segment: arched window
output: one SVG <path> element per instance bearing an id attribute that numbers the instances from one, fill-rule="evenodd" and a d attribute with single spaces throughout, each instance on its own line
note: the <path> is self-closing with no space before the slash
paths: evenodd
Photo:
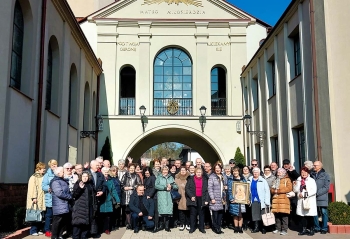
<path id="1" fill-rule="evenodd" d="M 122 115 L 135 115 L 135 96 L 136 76 L 136 72 L 134 68 L 129 66 L 123 68 L 120 72 L 120 95 L 119 114 Z"/>
<path id="2" fill-rule="evenodd" d="M 78 113 L 77 104 L 78 103 L 77 100 L 78 85 L 77 70 L 75 64 L 72 64 L 70 72 L 69 94 L 69 104 L 68 119 L 68 123 L 72 126 L 77 128 L 77 111 Z"/>
<path id="3" fill-rule="evenodd" d="M 211 70 L 211 115 L 225 115 L 227 114 L 226 107 L 226 70 L 220 67 L 216 67 Z"/>
<path id="4" fill-rule="evenodd" d="M 59 49 L 57 39 L 53 36 L 52 36 L 49 42 L 48 51 L 47 62 L 47 66 L 46 89 L 46 109 L 51 111 L 56 114 L 60 113 L 59 112 Z"/>
<path id="5" fill-rule="evenodd" d="M 18 0 L 17 0 L 15 4 L 14 15 L 13 28 L 12 45 L 11 64 L 10 85 L 20 90 L 21 90 L 21 84 L 22 62 L 23 45 L 24 27 L 24 21 L 22 9 Z"/>
<path id="6" fill-rule="evenodd" d="M 153 115 L 192 115 L 192 62 L 189 56 L 183 51 L 177 48 L 167 48 L 156 56 L 154 63 L 154 88 Z"/>
<path id="7" fill-rule="evenodd" d="M 89 131 L 90 119 L 90 91 L 88 82 L 86 82 L 84 92 L 84 103 L 83 126 L 83 130 L 85 131 Z"/>

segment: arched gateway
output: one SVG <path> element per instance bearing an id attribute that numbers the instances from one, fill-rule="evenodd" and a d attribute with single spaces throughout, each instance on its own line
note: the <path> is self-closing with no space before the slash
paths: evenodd
<path id="1" fill-rule="evenodd" d="M 146 133 L 141 135 L 135 139 L 125 151 L 123 157 L 124 159 L 129 155 L 134 158 L 139 158 L 146 151 L 150 148 L 161 143 L 166 142 L 180 142 L 184 144 L 189 146 L 197 151 L 203 158 L 207 162 L 213 163 L 219 160 L 226 161 L 223 154 L 213 140 L 212 140 L 206 135 L 195 129 L 189 127 L 177 125 L 167 125 L 165 126 L 160 126 L 151 130 Z"/>

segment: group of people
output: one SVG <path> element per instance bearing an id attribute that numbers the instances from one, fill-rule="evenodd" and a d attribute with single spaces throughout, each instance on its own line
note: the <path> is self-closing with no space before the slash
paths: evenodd
<path id="1" fill-rule="evenodd" d="M 30 177 L 28 185 L 27 208 L 37 208 L 45 212 L 45 221 L 43 231 L 40 222 L 32 223 L 30 234 L 35 236 L 45 233 L 45 236 L 55 239 L 71 236 L 75 239 L 94 237 L 102 233 L 110 234 L 110 232 L 124 226 L 138 234 L 140 229 L 155 232 L 162 230 L 170 232 L 172 228 L 178 227 L 180 231 L 188 230 L 191 234 L 197 229 L 202 233 L 206 233 L 205 229 L 210 229 L 217 234 L 225 233 L 221 230 L 227 227 L 234 230 L 234 233 L 241 233 L 249 228 L 253 233 L 261 231 L 264 235 L 269 228 L 263 225 L 262 216 L 269 208 L 275 214 L 276 224 L 272 231 L 283 235 L 287 234 L 289 214 L 295 213 L 302 218 L 300 235 L 312 235 L 318 231 L 324 234 L 327 230 L 327 215 L 329 176 L 322 168 L 322 163 L 318 161 L 313 162 L 307 161 L 300 174 L 295 171 L 288 160 L 283 160 L 283 167 L 279 168 L 274 162 L 264 168 L 264 172 L 260 171 L 257 160 L 252 160 L 251 166 L 245 166 L 241 170 L 232 159 L 225 167 L 219 162 L 213 165 L 198 157 L 194 165 L 189 161 L 183 165 L 181 160 L 177 160 L 170 166 L 167 158 L 153 159 L 153 167 L 143 164 L 135 164 L 129 156 L 127 163 L 123 160 L 118 160 L 118 166 L 111 166 L 109 161 L 99 157 L 89 163 L 73 165 L 66 163 L 60 168 L 56 160 L 48 161 L 49 168 L 45 174 L 46 164 L 39 162 L 36 166 L 35 173 Z M 241 185 L 234 187 L 236 182 L 246 184 L 249 190 Z M 318 211 L 322 216 L 322 226 L 319 225 Z M 307 199 L 309 208 L 304 207 Z M 297 202 L 293 208 L 294 197 Z M 246 203 L 241 201 L 247 199 Z"/>

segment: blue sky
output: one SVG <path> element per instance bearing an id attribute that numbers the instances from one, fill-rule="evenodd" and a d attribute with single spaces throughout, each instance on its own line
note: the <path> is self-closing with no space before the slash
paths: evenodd
<path id="1" fill-rule="evenodd" d="M 248 13 L 253 16 L 271 25 L 272 26 L 274 26 L 289 4 L 290 4 L 291 0 L 227 0 L 227 1 Z"/>

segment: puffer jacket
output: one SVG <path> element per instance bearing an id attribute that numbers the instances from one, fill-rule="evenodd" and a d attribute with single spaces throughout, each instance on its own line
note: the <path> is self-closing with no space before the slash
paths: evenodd
<path id="1" fill-rule="evenodd" d="M 122 189 L 122 197 L 121 204 L 124 205 L 128 205 L 129 203 L 131 194 L 135 191 L 136 186 L 139 184 L 141 184 L 141 180 L 138 174 L 135 173 L 131 174 L 128 172 L 126 172 L 123 176 L 121 183 Z M 133 187 L 133 190 L 124 190 L 125 187 Z"/>
<path id="2" fill-rule="evenodd" d="M 176 174 L 175 178 L 175 182 L 178 187 L 178 192 L 180 193 L 181 197 L 181 198 L 178 203 L 178 209 L 181 210 L 188 210 L 187 206 L 186 205 L 186 200 L 185 189 L 187 182 L 187 178 L 189 177 L 190 173 L 188 172 L 187 171 L 185 175 L 181 175 L 180 173 Z"/>
<path id="3" fill-rule="evenodd" d="M 100 212 L 103 213 L 113 212 L 113 201 L 112 196 L 116 202 L 116 203 L 120 203 L 120 199 L 115 189 L 113 181 L 112 181 L 109 176 L 105 183 L 104 183 L 107 189 L 106 194 L 102 195 L 103 198 L 101 199 Z"/>
<path id="4" fill-rule="evenodd" d="M 158 211 L 160 215 L 165 214 L 173 215 L 173 203 L 170 192 L 171 191 L 167 191 L 167 184 L 171 184 L 173 189 L 177 189 L 178 188 L 171 174 L 165 175 L 167 176 L 162 175 L 158 176 L 155 182 L 155 188 L 157 189 L 157 193 Z"/>
<path id="5" fill-rule="evenodd" d="M 232 183 L 233 177 L 233 175 L 232 174 L 228 176 L 225 174 L 223 174 L 224 178 L 224 181 L 226 186 L 229 186 L 229 183 Z M 225 191 L 226 191 L 226 200 L 225 211 L 228 210 L 229 210 L 229 202 L 230 204 L 229 198 L 228 187 L 227 188 Z"/>
<path id="6" fill-rule="evenodd" d="M 330 180 L 329 175 L 324 171 L 326 170 L 322 169 L 318 172 L 320 173 L 313 172 L 311 173 L 311 177 L 315 180 L 317 187 L 316 199 L 317 201 L 317 206 L 323 207 L 327 207 L 328 205 L 328 193 L 330 185 Z"/>
<path id="7" fill-rule="evenodd" d="M 246 182 L 245 178 L 243 176 L 239 178 L 241 179 L 237 179 L 232 177 L 232 179 L 229 179 L 228 184 L 228 188 L 229 208 L 229 212 L 231 215 L 238 216 L 241 210 L 239 209 L 242 208 L 242 204 L 238 203 L 231 203 L 235 198 L 232 192 L 234 182 Z"/>
<path id="8" fill-rule="evenodd" d="M 224 188 L 224 178 L 222 175 L 222 182 L 220 180 L 219 175 L 218 177 L 215 173 L 211 173 L 208 180 L 208 191 L 210 199 L 210 201 L 209 206 L 210 210 L 215 211 L 223 210 L 224 208 L 223 200 L 226 204 L 226 196 Z M 215 200 L 215 204 L 212 204 L 211 200 Z M 222 183 L 222 187 L 221 188 L 221 183 Z"/>
<path id="9" fill-rule="evenodd" d="M 53 215 L 59 215 L 70 212 L 69 206 L 69 202 L 72 200 L 72 196 L 70 193 L 68 182 L 66 181 L 62 178 L 56 176 L 51 180 L 50 185 L 50 187 L 52 191 L 52 205 Z"/>
<path id="10" fill-rule="evenodd" d="M 275 213 L 281 213 L 290 214 L 290 201 L 286 194 L 292 191 L 293 189 L 292 183 L 287 174 L 284 178 L 280 179 L 280 181 L 279 185 L 275 185 L 277 181 L 275 180 L 273 183 L 273 188 L 271 188 L 272 198 L 272 212 Z M 277 192 L 276 190 L 277 187 Z"/>
<path id="11" fill-rule="evenodd" d="M 196 197 L 196 187 L 194 177 L 196 176 L 189 176 L 185 187 L 186 201 L 187 206 L 197 206 L 196 201 L 192 201 L 191 199 L 192 197 Z M 202 207 L 208 206 L 210 200 L 208 192 L 208 182 L 207 178 L 202 176 L 203 181 L 202 182 Z M 205 202 L 207 202 L 207 205 L 205 205 Z"/>
<path id="12" fill-rule="evenodd" d="M 92 182 L 90 179 L 87 183 L 86 181 L 84 188 L 80 188 L 79 184 L 81 180 L 78 180 L 73 187 L 73 195 L 72 195 L 75 201 L 72 212 L 72 224 L 75 225 L 89 225 L 91 222 L 93 218 L 94 212 L 94 204 L 97 204 L 95 197 L 96 193 L 92 184 Z"/>
<path id="13" fill-rule="evenodd" d="M 43 175 L 37 172 L 36 171 L 29 179 L 28 184 L 27 201 L 26 208 L 29 209 L 30 209 L 33 205 L 36 210 L 36 207 L 40 210 L 44 211 L 46 209 L 45 207 L 44 192 L 41 185 L 42 185 Z M 33 200 L 34 198 L 37 199 L 37 205 L 34 206 L 33 204 Z"/>
<path id="14" fill-rule="evenodd" d="M 55 176 L 51 168 L 49 168 L 43 178 L 42 183 L 42 190 L 44 191 L 45 195 L 45 206 L 48 207 L 52 207 L 52 194 L 49 192 L 50 184 L 51 181 Z"/>

